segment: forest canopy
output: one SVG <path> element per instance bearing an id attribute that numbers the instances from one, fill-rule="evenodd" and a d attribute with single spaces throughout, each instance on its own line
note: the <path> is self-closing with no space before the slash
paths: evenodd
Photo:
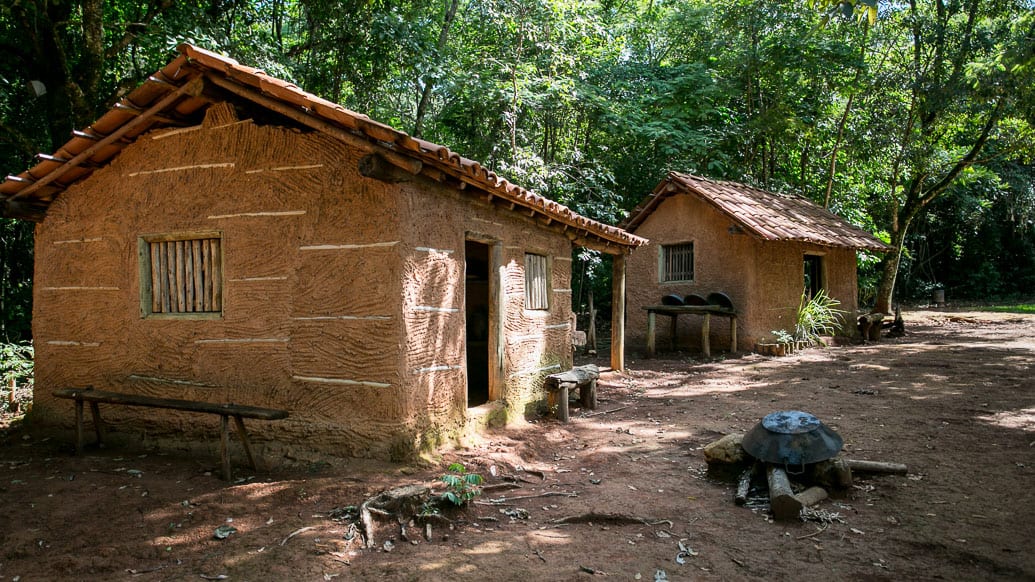
<path id="1" fill-rule="evenodd" d="M 37 153 L 50 153 L 172 57 L 174 46 L 185 41 L 229 56 L 414 135 L 446 145 L 522 185 L 596 219 L 615 224 L 670 170 L 750 183 L 770 190 L 802 194 L 874 233 L 897 249 L 884 257 L 860 257 L 862 303 L 882 309 L 945 287 L 953 297 L 989 300 L 1032 293 L 1035 283 L 1035 4 L 1030 0 L 912 0 L 906 3 L 817 0 L 435 0 L 11 0 L 0 7 L 0 162 L 12 175 L 28 167 Z M 28 338 L 31 310 L 32 224 L 0 218 L 0 342 Z M 599 259 L 583 251 L 576 266 L 576 304 L 582 304 L 589 286 L 608 289 Z"/>

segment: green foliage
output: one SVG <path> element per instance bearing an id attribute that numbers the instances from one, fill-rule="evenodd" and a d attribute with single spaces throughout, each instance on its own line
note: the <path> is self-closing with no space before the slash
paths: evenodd
<path id="1" fill-rule="evenodd" d="M 803 292 L 796 315 L 794 335 L 796 340 L 805 341 L 811 344 L 822 343 L 821 336 L 832 335 L 838 332 L 843 324 L 845 312 L 836 308 L 841 302 L 831 297 L 822 289 L 810 298 L 807 294 Z"/>
<path id="2" fill-rule="evenodd" d="M 480 486 L 483 482 L 483 478 L 478 474 L 467 472 L 465 466 L 460 463 L 453 463 L 448 468 L 449 472 L 441 477 L 441 481 L 446 484 L 447 490 L 442 494 L 442 498 L 457 506 L 464 506 L 475 497 L 481 494 Z"/>
<path id="3" fill-rule="evenodd" d="M 0 343 L 0 376 L 5 386 L 12 379 L 19 383 L 24 383 L 32 379 L 34 362 L 34 351 L 31 343 L 20 344 L 14 343 Z"/>
<path id="4" fill-rule="evenodd" d="M 1030 314 L 1035 314 L 1035 304 L 1029 304 L 1024 304 L 1002 305 L 979 307 L 978 310 L 983 311 Z"/>

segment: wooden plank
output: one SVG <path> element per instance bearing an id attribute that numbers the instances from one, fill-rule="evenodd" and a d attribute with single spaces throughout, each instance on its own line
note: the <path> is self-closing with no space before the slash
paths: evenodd
<path id="1" fill-rule="evenodd" d="M 193 261 L 193 241 L 182 241 L 178 244 L 182 245 L 184 258 L 184 312 L 194 312 L 195 298 L 194 276 L 195 264 Z"/>
<path id="2" fill-rule="evenodd" d="M 176 310 L 175 293 L 175 248 L 174 243 L 170 242 L 163 242 L 166 252 L 166 263 L 165 267 L 166 289 L 166 297 L 163 301 L 167 300 L 166 313 L 174 312 Z"/>
<path id="3" fill-rule="evenodd" d="M 617 253 L 613 258 L 612 328 L 611 362 L 611 366 L 614 371 L 625 371 L 625 342 L 625 323 L 626 279 L 626 255 Z"/>
<path id="4" fill-rule="evenodd" d="M 217 312 L 222 310 L 222 289 L 223 285 L 221 243 L 221 239 L 210 239 L 211 248 L 212 272 L 212 287 L 213 291 L 212 298 L 212 311 Z"/>
<path id="5" fill-rule="evenodd" d="M 203 267 L 202 271 L 203 279 L 201 291 L 202 295 L 202 309 L 207 312 L 212 310 L 212 284 L 211 261 L 211 244 L 209 240 L 201 240 L 201 259 Z"/>
<path id="6" fill-rule="evenodd" d="M 193 311 L 200 312 L 205 310 L 203 275 L 204 265 L 202 261 L 202 254 L 201 249 L 203 241 L 199 239 L 191 240 L 192 262 L 194 267 L 193 288 L 194 292 Z"/>
<path id="7" fill-rule="evenodd" d="M 135 129 L 152 120 L 153 116 L 170 106 L 185 95 L 196 96 L 200 95 L 204 86 L 203 78 L 199 76 L 191 79 L 140 114 L 103 138 L 99 139 L 92 145 L 72 158 L 66 163 L 9 198 L 14 199 L 24 197 L 57 180 L 87 160 L 100 150 L 118 141 Z"/>
<path id="8" fill-rule="evenodd" d="M 490 263 L 491 271 L 489 281 L 489 351 L 491 358 L 489 365 L 489 401 L 501 400 L 506 382 L 505 369 L 505 321 L 506 311 L 504 305 L 504 295 L 506 271 L 506 266 L 503 259 L 503 244 L 499 241 L 487 242 L 490 246 Z"/>
<path id="9" fill-rule="evenodd" d="M 184 246 L 183 241 L 175 241 L 173 244 L 175 251 L 175 287 L 171 291 L 175 293 L 176 303 L 175 313 L 183 313 L 185 310 L 185 275 L 184 252 Z"/>
<path id="10" fill-rule="evenodd" d="M 149 248 L 148 251 L 150 256 L 151 296 L 151 313 L 158 313 L 162 311 L 161 294 L 162 285 L 161 284 L 160 269 L 161 265 L 159 252 L 160 248 L 159 244 L 153 243 L 147 243 Z"/>
<path id="11" fill-rule="evenodd" d="M 737 352 L 738 348 L 737 333 L 737 317 L 738 316 L 734 315 L 729 318 L 730 320 L 730 335 L 731 339 L 730 344 L 730 352 L 733 353 Z"/>
<path id="12" fill-rule="evenodd" d="M 245 418 L 251 418 L 263 420 L 278 420 L 288 417 L 289 411 L 236 404 L 225 404 L 197 401 L 162 398 L 90 389 L 59 389 L 52 394 L 58 398 L 73 399 L 79 402 L 92 402 L 121 405 L 171 409 L 205 413 L 239 415 Z"/>

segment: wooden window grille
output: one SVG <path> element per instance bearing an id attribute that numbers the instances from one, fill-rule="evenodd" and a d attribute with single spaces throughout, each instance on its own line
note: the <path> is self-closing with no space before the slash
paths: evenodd
<path id="1" fill-rule="evenodd" d="M 146 296 L 142 298 L 146 312 L 150 314 L 212 314 L 221 312 L 223 287 L 221 241 L 220 236 L 186 237 L 156 237 L 144 240 L 141 249 L 148 264 L 141 272 L 149 284 L 145 286 Z"/>
<path id="2" fill-rule="evenodd" d="M 694 246 L 693 242 L 670 245 L 662 245 L 661 250 L 661 282 L 694 281 Z"/>
<path id="3" fill-rule="evenodd" d="M 549 292 L 550 276 L 548 261 L 548 257 L 536 254 L 525 253 L 525 308 L 533 310 L 549 310 Z"/>

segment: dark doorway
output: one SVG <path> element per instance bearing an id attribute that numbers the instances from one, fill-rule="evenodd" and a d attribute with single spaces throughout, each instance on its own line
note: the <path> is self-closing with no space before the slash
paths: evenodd
<path id="1" fill-rule="evenodd" d="M 804 290 L 807 294 L 809 298 L 815 297 L 824 286 L 822 275 L 822 257 L 818 255 L 804 255 Z"/>
<path id="2" fill-rule="evenodd" d="M 489 286 L 490 258 L 489 245 L 473 241 L 465 241 L 465 295 L 467 378 L 467 395 L 468 407 L 478 406 L 489 401 L 489 339 L 490 295 Z"/>

